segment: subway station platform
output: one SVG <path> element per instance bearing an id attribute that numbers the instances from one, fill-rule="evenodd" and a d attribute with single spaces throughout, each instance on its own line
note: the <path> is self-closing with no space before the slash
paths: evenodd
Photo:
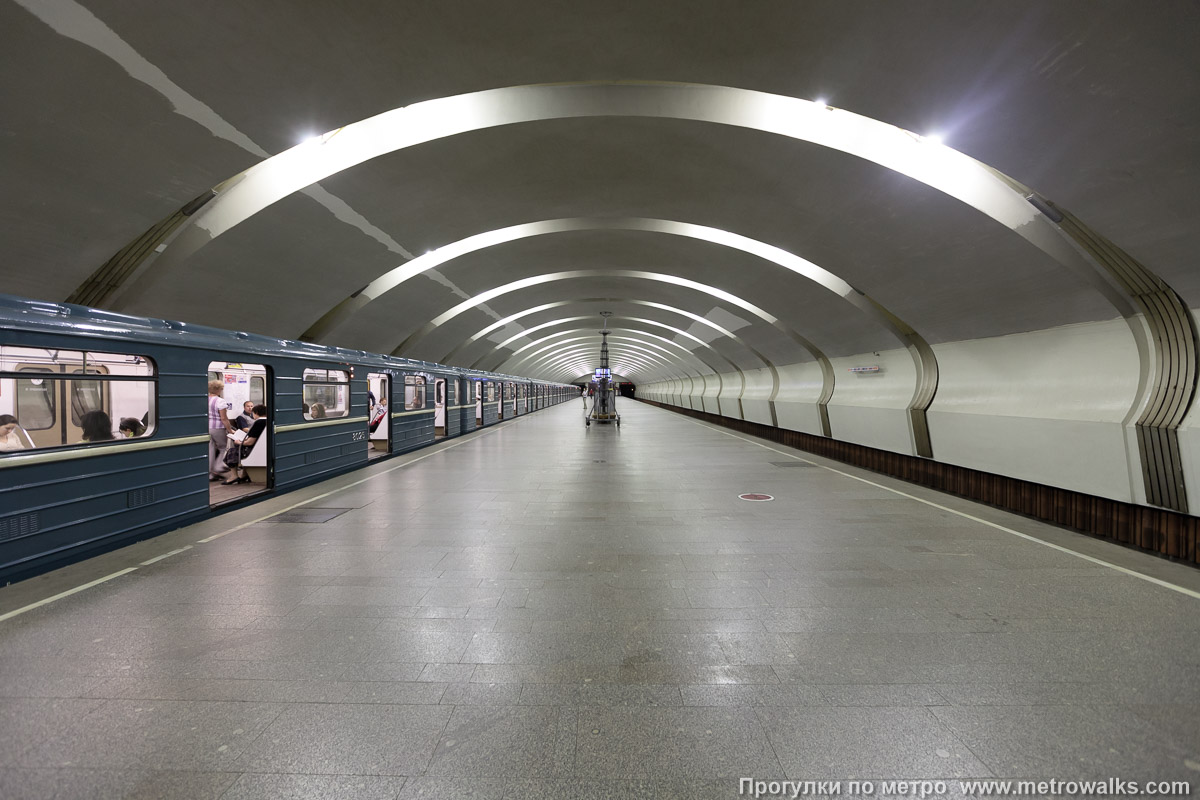
<path id="1" fill-rule="evenodd" d="M 0 796 L 7 798 L 548 798 L 735 798 L 741 779 L 841 782 L 844 797 L 850 780 L 947 779 L 950 796 L 964 796 L 958 778 L 1200 780 L 1200 574 L 1190 568 L 625 401 L 621 427 L 583 427 L 583 406 L 575 401 L 287 494 L 0 591 L 0 612 L 10 612 L 97 580 L 108 580 L 0 621 Z M 769 502 L 738 499 L 743 492 L 771 495 Z"/>

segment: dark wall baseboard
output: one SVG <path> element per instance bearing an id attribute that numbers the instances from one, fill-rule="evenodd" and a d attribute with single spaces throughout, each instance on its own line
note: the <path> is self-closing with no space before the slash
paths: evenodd
<path id="1" fill-rule="evenodd" d="M 1132 504 L 1014 478 L 762 424 L 637 398 L 641 402 L 831 459 L 1068 528 L 1092 536 L 1199 566 L 1200 518 L 1163 509 Z"/>

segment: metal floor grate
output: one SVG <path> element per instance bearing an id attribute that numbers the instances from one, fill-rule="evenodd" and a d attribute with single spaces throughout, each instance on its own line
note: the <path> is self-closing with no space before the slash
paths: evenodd
<path id="1" fill-rule="evenodd" d="M 294 509 L 280 513 L 262 521 L 274 523 L 298 523 L 319 524 L 327 522 L 351 510 L 347 508 L 309 508 L 305 509 Z"/>

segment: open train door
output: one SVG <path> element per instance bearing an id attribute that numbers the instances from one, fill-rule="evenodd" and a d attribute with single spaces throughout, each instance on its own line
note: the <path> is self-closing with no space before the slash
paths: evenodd
<path id="1" fill-rule="evenodd" d="M 387 455 L 391 450 L 391 432 L 392 428 L 390 407 L 391 385 L 391 376 L 386 373 L 368 373 L 368 459 Z"/>
<path id="2" fill-rule="evenodd" d="M 447 436 L 447 384 L 445 379 L 437 379 L 435 382 L 435 438 Z"/>
<path id="3" fill-rule="evenodd" d="M 219 395 L 214 396 L 210 388 L 206 413 L 209 429 L 220 430 L 220 436 L 215 438 L 210 431 L 209 454 L 209 473 L 221 472 L 223 480 L 209 481 L 209 505 L 216 506 L 271 489 L 274 481 L 274 454 L 272 438 L 275 410 L 270 404 L 274 395 L 270 369 L 266 365 L 214 360 L 208 367 L 209 386 L 220 385 Z M 218 407 L 223 402 L 227 410 L 226 415 L 237 431 L 236 437 L 245 439 L 253 429 L 254 407 L 267 408 L 266 422 L 252 444 L 243 448 L 213 419 L 215 403 Z M 235 456 L 231 457 L 233 464 L 225 460 L 225 453 L 231 449 Z M 239 416 L 244 424 L 239 425 Z"/>

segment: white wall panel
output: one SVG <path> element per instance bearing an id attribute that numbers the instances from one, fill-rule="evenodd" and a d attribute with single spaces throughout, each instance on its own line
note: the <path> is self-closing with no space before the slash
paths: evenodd
<path id="1" fill-rule="evenodd" d="M 934 456 L 937 460 L 1126 501 L 1137 501 L 1141 482 L 1136 453 L 1128 453 L 1123 423 L 1136 397 L 1139 367 L 1135 343 L 1124 320 L 1115 320 L 935 346 L 940 372 L 939 388 L 928 416 Z"/>
<path id="2" fill-rule="evenodd" d="M 720 414 L 720 407 L 718 401 L 723 378 L 719 378 L 716 374 L 708 374 L 703 376 L 703 382 L 701 410 L 714 414 Z"/>
<path id="3" fill-rule="evenodd" d="M 832 438 L 911 455 L 914 451 L 906 410 L 915 390 L 916 370 L 909 352 L 903 348 L 848 357 L 831 359 L 835 377 L 835 390 L 828 406 Z M 876 366 L 880 371 L 872 373 L 851 373 L 850 368 Z"/>
<path id="4" fill-rule="evenodd" d="M 786 429 L 799 431 L 816 435 L 822 435 L 819 413 L 816 406 L 823 388 L 823 379 L 820 367 L 815 361 L 806 363 L 784 366 L 777 369 L 780 376 L 780 389 L 775 402 L 775 407 L 779 426 Z"/>

